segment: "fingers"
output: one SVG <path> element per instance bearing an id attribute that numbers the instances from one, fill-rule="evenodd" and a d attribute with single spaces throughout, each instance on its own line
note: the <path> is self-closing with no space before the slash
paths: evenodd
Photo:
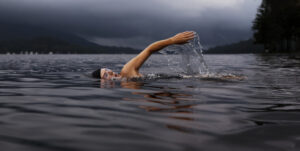
<path id="1" fill-rule="evenodd" d="M 186 31 L 182 33 L 185 34 L 190 34 L 188 35 L 193 34 L 195 33 L 192 31 Z"/>
<path id="2" fill-rule="evenodd" d="M 191 31 L 186 31 L 182 33 L 181 33 L 183 38 L 186 38 L 191 39 L 195 37 L 195 33 Z"/>
<path id="3" fill-rule="evenodd" d="M 174 44 L 183 44 L 188 43 L 188 41 L 194 38 L 195 38 L 195 32 L 191 31 L 187 31 L 179 33 L 172 37 L 172 40 Z"/>
<path id="4" fill-rule="evenodd" d="M 184 34 L 183 38 L 186 40 L 190 40 L 194 38 L 195 38 L 195 33 L 193 32 L 184 32 Z"/>
<path id="5" fill-rule="evenodd" d="M 191 33 L 195 33 L 192 31 L 186 31 L 181 33 L 188 33 L 186 34 Z"/>

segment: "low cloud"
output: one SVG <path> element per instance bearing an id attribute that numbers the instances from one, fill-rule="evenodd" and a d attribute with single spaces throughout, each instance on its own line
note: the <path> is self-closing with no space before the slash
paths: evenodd
<path id="1" fill-rule="evenodd" d="M 84 37 L 99 44 L 110 45 L 128 46 L 138 48 L 144 47 L 150 42 L 171 36 L 178 32 L 188 30 L 192 30 L 198 32 L 202 41 L 205 46 L 211 46 L 223 44 L 250 38 L 252 36 L 251 27 L 257 9 L 262 0 L 184 0 L 151 0 L 147 1 L 135 0 L 49 0 L 2 0 L 0 3 L 0 18 L 3 23 L 14 23 L 39 26 L 54 29 L 70 32 Z"/>

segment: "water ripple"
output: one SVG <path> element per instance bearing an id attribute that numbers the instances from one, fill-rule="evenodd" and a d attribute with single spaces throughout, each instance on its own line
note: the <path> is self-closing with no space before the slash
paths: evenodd
<path id="1" fill-rule="evenodd" d="M 167 74 L 168 78 L 154 78 L 126 81 L 104 81 L 90 78 L 89 73 L 101 65 L 110 67 L 116 71 L 120 70 L 123 64 L 133 56 L 127 55 L 49 55 L 0 55 L 0 145 L 3 150 L 82 150 L 86 151 L 101 150 L 206 150 L 255 150 L 259 151 L 272 150 L 299 150 L 300 131 L 298 129 L 300 122 L 299 118 L 300 104 L 300 74 L 299 61 L 286 56 L 240 55 L 209 55 L 205 57 L 212 73 L 216 73 L 213 78 L 194 77 L 188 78 L 177 78 L 172 75 L 178 75 L 168 66 L 163 66 L 168 62 L 162 58 L 166 56 L 155 55 L 147 62 L 142 72 L 149 75 L 158 73 Z M 240 75 L 248 77 L 240 80 L 222 79 L 217 75 Z"/>

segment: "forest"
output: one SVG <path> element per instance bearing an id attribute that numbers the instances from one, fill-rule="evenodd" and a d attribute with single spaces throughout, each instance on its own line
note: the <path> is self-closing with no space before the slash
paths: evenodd
<path id="1" fill-rule="evenodd" d="M 266 52 L 280 53 L 299 52 L 300 50 L 300 37 L 299 39 L 300 31 L 300 0 L 263 0 L 261 5 L 257 13 L 256 18 L 253 23 L 253 27 L 252 28 L 254 32 L 253 39 L 254 37 L 254 43 L 263 45 Z"/>

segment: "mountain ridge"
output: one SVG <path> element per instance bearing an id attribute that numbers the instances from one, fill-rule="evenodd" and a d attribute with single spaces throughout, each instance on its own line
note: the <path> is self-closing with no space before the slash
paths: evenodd
<path id="1" fill-rule="evenodd" d="M 245 40 L 238 42 L 230 44 L 219 46 L 214 47 L 204 51 L 204 53 L 209 54 L 237 54 L 254 53 L 263 53 L 264 51 L 264 47 L 261 45 L 254 44 L 253 39 L 248 39 L 250 40 Z"/>
<path id="2" fill-rule="evenodd" d="M 0 53 L 22 53 L 26 52 L 45 53 L 106 53 L 112 53 L 110 54 L 119 53 L 138 53 L 139 51 L 135 49 L 127 47 L 118 47 L 98 45 L 98 44 L 91 42 L 74 34 L 51 29 L 46 29 L 38 27 L 25 25 L 9 24 L 0 24 Z"/>

